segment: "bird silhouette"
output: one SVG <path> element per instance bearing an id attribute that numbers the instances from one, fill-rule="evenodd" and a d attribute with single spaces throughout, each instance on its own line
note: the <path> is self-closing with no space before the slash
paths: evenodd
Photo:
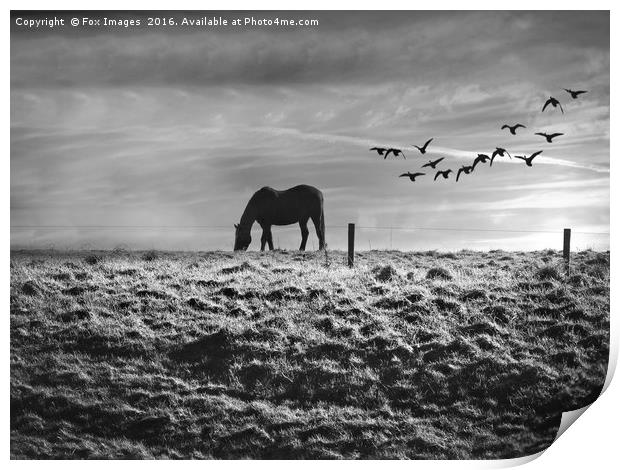
<path id="1" fill-rule="evenodd" d="M 568 89 L 563 89 L 570 94 L 573 99 L 577 99 L 579 95 L 586 93 L 588 92 L 585 90 L 579 90 L 575 91 Z"/>
<path id="2" fill-rule="evenodd" d="M 545 137 L 547 142 L 552 144 L 552 140 L 557 137 L 560 136 L 564 135 L 563 133 L 559 133 L 547 134 L 543 132 L 538 132 L 540 133 L 535 133 L 535 135 L 539 135 Z"/>
<path id="3" fill-rule="evenodd" d="M 512 158 L 510 154 L 507 150 L 503 148 L 497 147 L 493 153 L 492 155 L 493 157 L 497 155 L 501 156 L 503 157 L 505 153 L 506 154 L 511 158 Z"/>
<path id="4" fill-rule="evenodd" d="M 439 175 L 443 176 L 444 179 L 448 179 L 449 175 L 452 171 L 453 170 L 450 169 L 442 171 L 437 171 L 437 172 L 434 178 L 434 182 L 438 177 Z"/>
<path id="5" fill-rule="evenodd" d="M 401 149 L 394 148 L 390 148 L 385 151 L 384 158 L 385 159 L 390 155 L 388 154 L 393 153 L 395 157 L 398 157 L 400 155 L 402 155 L 405 160 L 406 158 L 404 154 Z"/>
<path id="6" fill-rule="evenodd" d="M 385 148 L 374 147 L 369 150 L 371 151 L 375 151 L 377 152 L 379 156 L 383 156 L 385 151 L 388 150 Z"/>
<path id="7" fill-rule="evenodd" d="M 456 181 L 458 182 L 460 174 L 463 173 L 468 174 L 472 172 L 473 170 L 472 166 L 462 166 L 457 172 Z"/>
<path id="8" fill-rule="evenodd" d="M 478 163 L 485 163 L 491 158 L 487 155 L 483 154 L 478 154 L 472 165 L 472 171 L 473 171 Z"/>
<path id="9" fill-rule="evenodd" d="M 564 112 L 560 102 L 556 99 L 553 97 L 549 97 L 549 98 L 545 103 L 542 109 L 542 111 L 543 113 L 548 105 L 552 105 L 555 109 L 558 105 L 559 106 L 563 115 Z"/>
<path id="10" fill-rule="evenodd" d="M 416 177 L 422 176 L 426 174 L 424 173 L 419 173 L 421 172 L 412 173 L 409 172 L 399 175 L 399 177 L 409 177 L 409 179 L 413 182 L 415 182 Z"/>
<path id="11" fill-rule="evenodd" d="M 520 127 L 522 128 L 526 128 L 527 127 L 523 125 L 518 123 L 512 126 L 505 124 L 501 127 L 502 130 L 507 128 L 510 132 L 512 135 L 516 135 L 516 129 Z"/>
<path id="12" fill-rule="evenodd" d="M 496 148 L 496 149 L 492 154 L 490 161 L 490 165 L 491 167 L 494 160 L 497 156 L 502 156 L 502 158 L 506 154 L 511 158 L 512 158 L 510 154 L 506 149 L 502 148 Z"/>
<path id="13" fill-rule="evenodd" d="M 414 145 L 415 149 L 416 148 L 422 153 L 420 154 L 425 154 L 428 146 L 433 139 L 434 138 L 432 138 L 425 142 L 425 144 L 421 147 Z"/>
<path id="14" fill-rule="evenodd" d="M 533 159 L 541 153 L 543 152 L 542 150 L 540 151 L 538 151 L 530 155 L 530 157 L 520 156 L 516 156 L 515 158 L 521 159 L 525 161 L 527 166 L 531 167 Z"/>
<path id="15" fill-rule="evenodd" d="M 422 164 L 422 168 L 426 167 L 430 167 L 433 169 L 435 169 L 437 164 L 444 160 L 444 157 L 443 157 L 433 161 L 429 160 L 429 162 L 423 165 Z"/>

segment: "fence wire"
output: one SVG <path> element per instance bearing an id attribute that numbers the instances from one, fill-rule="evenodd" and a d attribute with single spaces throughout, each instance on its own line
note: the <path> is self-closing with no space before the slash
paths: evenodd
<path id="1" fill-rule="evenodd" d="M 232 226 L 208 225 L 12 225 L 10 230 L 56 230 L 60 231 L 67 230 L 118 230 L 122 231 L 163 230 L 181 231 L 188 230 L 232 230 Z M 391 226 L 372 226 L 356 225 L 356 229 L 373 230 L 421 231 L 442 231 L 465 232 L 486 232 L 509 233 L 543 233 L 554 234 L 564 230 L 560 228 L 553 230 L 547 229 L 543 230 L 527 229 L 492 229 L 470 228 L 440 227 L 413 227 Z M 597 235 L 610 235 L 610 232 L 599 232 L 572 230 L 572 234 Z M 325 229 L 346 229 L 348 225 L 328 225 Z M 297 226 L 277 226 L 278 230 L 285 229 L 293 229 L 298 230 Z"/>

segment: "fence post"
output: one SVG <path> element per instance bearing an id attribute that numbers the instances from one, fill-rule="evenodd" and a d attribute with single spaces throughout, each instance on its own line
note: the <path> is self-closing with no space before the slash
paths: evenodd
<path id="1" fill-rule="evenodd" d="M 565 228 L 563 234 L 564 234 L 563 239 L 563 258 L 564 258 L 566 274 L 568 275 L 570 272 L 570 250 L 571 228 Z"/>
<path id="2" fill-rule="evenodd" d="M 354 262 L 354 249 L 355 227 L 355 223 L 349 223 L 348 226 L 348 266 L 353 268 Z"/>

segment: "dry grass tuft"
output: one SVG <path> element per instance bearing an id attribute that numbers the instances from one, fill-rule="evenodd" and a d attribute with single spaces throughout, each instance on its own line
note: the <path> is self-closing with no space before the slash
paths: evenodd
<path id="1" fill-rule="evenodd" d="M 453 279 L 452 273 L 447 269 L 443 267 L 434 267 L 429 269 L 426 275 L 426 279 L 432 279 L 449 280 Z"/>
<path id="2" fill-rule="evenodd" d="M 541 280 L 562 280 L 562 274 L 557 265 L 548 264 L 539 268 L 536 273 L 537 278 Z"/>
<path id="3" fill-rule="evenodd" d="M 156 261 L 159 257 L 159 253 L 154 250 L 150 250 L 145 252 L 140 256 L 143 261 L 150 262 Z"/>
<path id="4" fill-rule="evenodd" d="M 386 265 L 382 266 L 378 266 L 373 268 L 372 272 L 375 278 L 379 281 L 384 282 L 388 282 L 397 279 L 399 276 L 398 272 L 390 265 Z"/>
<path id="5" fill-rule="evenodd" d="M 84 259 L 84 262 L 89 265 L 94 265 L 102 261 L 102 257 L 97 255 L 92 254 L 88 254 Z"/>

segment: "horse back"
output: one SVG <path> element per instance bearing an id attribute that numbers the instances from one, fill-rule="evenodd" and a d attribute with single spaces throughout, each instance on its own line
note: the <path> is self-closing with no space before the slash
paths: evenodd
<path id="1" fill-rule="evenodd" d="M 263 187 L 252 196 L 251 200 L 262 201 L 275 201 L 276 199 L 287 200 L 294 200 L 311 202 L 312 201 L 323 201 L 323 195 L 321 191 L 315 187 L 307 185 L 300 185 L 284 190 L 277 190 L 268 186 Z"/>
<path id="2" fill-rule="evenodd" d="M 323 208 L 323 196 L 321 191 L 314 187 L 307 185 L 300 185 L 284 190 L 276 190 L 270 187 L 264 187 L 257 191 L 252 198 L 252 202 L 256 205 L 258 215 L 257 220 L 276 225 L 286 225 L 299 222 L 299 221 L 322 214 Z"/>

